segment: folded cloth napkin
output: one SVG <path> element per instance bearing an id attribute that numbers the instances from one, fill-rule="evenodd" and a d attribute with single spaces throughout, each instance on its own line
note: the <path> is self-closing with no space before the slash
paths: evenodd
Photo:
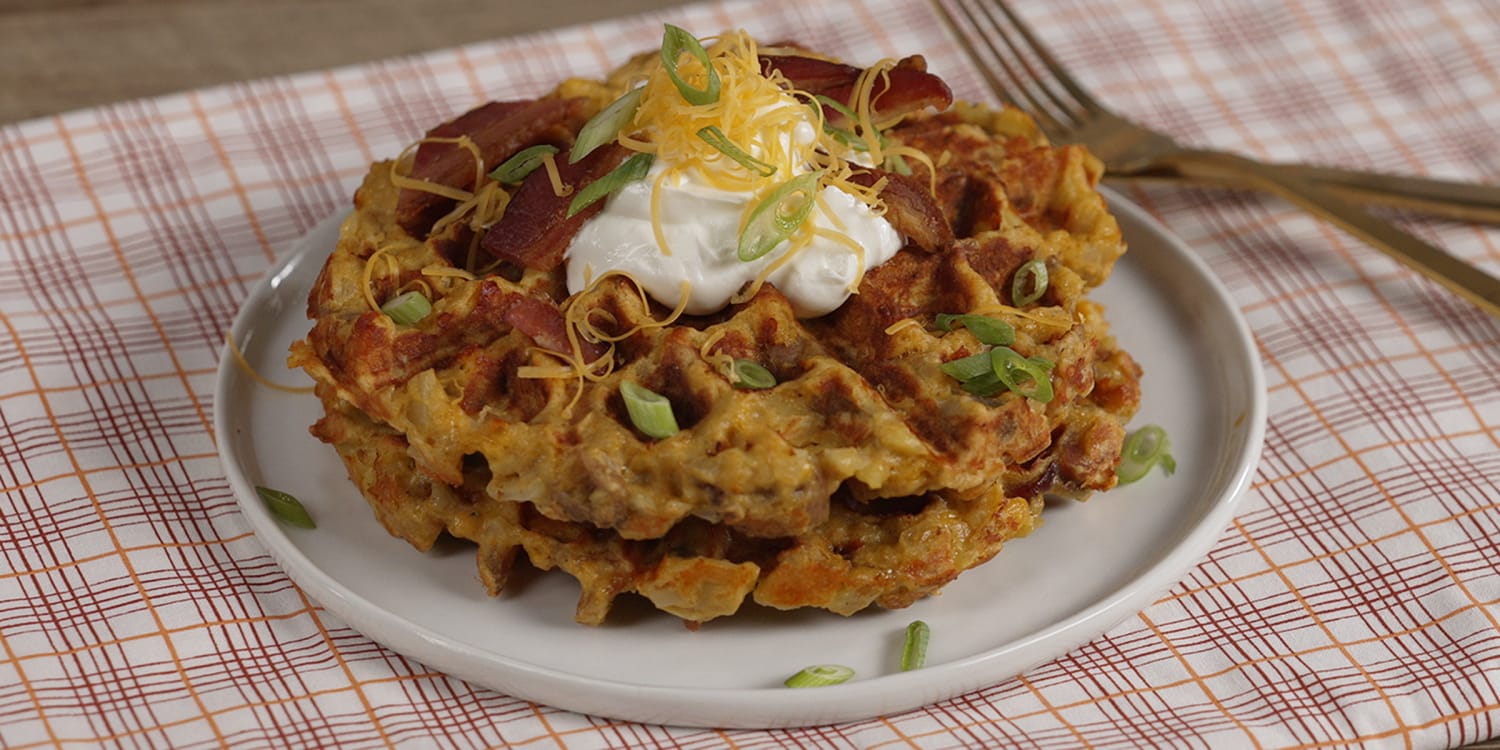
<path id="1" fill-rule="evenodd" d="M 0 128 L 0 639 L 0 746 L 221 746 L 820 747 L 1464 745 L 1500 732 L 1500 323 L 1284 202 L 1249 194 L 1163 186 L 1127 192 L 1207 260 L 1248 321 L 1263 361 L 1270 408 L 1265 450 L 1247 501 L 1207 558 L 1153 605 L 1066 656 L 983 690 L 902 714 L 818 728 L 750 732 L 671 728 L 581 716 L 474 687 L 381 648 L 320 607 L 283 575 L 238 512 L 212 438 L 214 376 L 229 323 L 255 281 L 303 232 L 342 209 L 370 161 L 391 156 L 430 126 L 482 100 L 539 95 L 567 75 L 597 75 L 659 40 L 662 19 L 705 33 L 735 26 L 864 61 L 921 51 L 964 99 L 992 99 L 926 4 L 899 0 L 761 1 L 694 4 L 666 16 L 632 18 L 341 69 L 128 102 Z M 1494 182 L 1500 177 L 1500 11 L 1488 0 L 1428 2 L 1058 0 L 1025 5 L 1024 14 L 1070 68 L 1114 108 L 1186 140 L 1268 157 Z M 1500 232 L 1426 220 L 1408 227 L 1493 273 L 1500 273 Z"/>

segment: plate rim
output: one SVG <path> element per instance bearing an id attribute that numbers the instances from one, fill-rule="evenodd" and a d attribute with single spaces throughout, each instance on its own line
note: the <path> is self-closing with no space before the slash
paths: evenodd
<path id="1" fill-rule="evenodd" d="M 1201 257 L 1141 207 L 1110 188 L 1101 185 L 1112 214 L 1138 225 L 1189 267 L 1234 330 L 1233 351 L 1248 365 L 1243 373 L 1250 382 L 1245 438 L 1231 458 L 1233 470 L 1217 489 L 1217 497 L 1176 546 L 1114 590 L 1073 615 L 1030 632 L 994 648 L 922 670 L 875 675 L 809 696 L 806 691 L 759 687 L 741 688 L 683 687 L 639 684 L 566 672 L 476 648 L 374 604 L 314 564 L 261 505 L 232 448 L 234 428 L 228 422 L 231 380 L 240 369 L 227 342 L 222 350 L 214 387 L 214 430 L 218 455 L 236 501 L 262 545 L 295 584 L 354 630 L 396 652 L 449 675 L 518 698 L 578 712 L 632 721 L 683 726 L 760 729 L 808 726 L 872 718 L 913 709 L 1007 681 L 1074 650 L 1155 601 L 1205 557 L 1224 532 L 1249 490 L 1263 449 L 1268 405 L 1263 368 L 1248 323 L 1228 292 Z M 341 209 L 302 234 L 253 287 L 233 319 L 231 333 L 240 342 L 261 299 L 269 295 L 279 277 L 315 250 L 309 239 L 338 226 L 349 211 Z M 1058 644 L 1033 659 L 1010 659 L 1043 641 Z"/>

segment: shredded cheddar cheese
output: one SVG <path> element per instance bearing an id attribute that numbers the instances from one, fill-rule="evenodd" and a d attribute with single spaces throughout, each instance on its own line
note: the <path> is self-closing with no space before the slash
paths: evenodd
<path id="1" fill-rule="evenodd" d="M 665 318 L 645 320 L 618 334 L 611 334 L 599 329 L 591 316 L 599 310 L 586 307 L 578 301 L 588 296 L 586 292 L 571 296 L 561 307 L 569 350 L 562 352 L 540 347 L 533 347 L 532 352 L 556 359 L 556 364 L 522 366 L 517 369 L 517 377 L 532 379 L 572 379 L 577 383 L 572 397 L 563 408 L 564 413 L 569 413 L 581 397 L 586 382 L 600 382 L 613 372 L 615 343 L 643 331 L 670 326 L 682 315 L 686 307 L 691 289 L 691 283 L 685 280 L 681 284 L 681 301 Z M 589 290 L 612 276 L 623 277 L 635 287 L 644 309 L 649 309 L 650 299 L 641 283 L 626 271 L 611 271 L 591 280 Z M 586 360 L 582 345 L 582 341 L 607 344 L 603 353 L 594 360 Z"/>
<path id="2" fill-rule="evenodd" d="M 386 269 L 393 269 L 388 272 L 399 276 L 401 270 L 400 263 L 394 256 L 390 254 L 391 246 L 380 247 L 366 259 L 362 277 L 362 290 L 366 301 L 370 309 L 379 312 L 380 304 L 375 295 L 373 275 L 377 261 L 386 261 Z"/>
<path id="3" fill-rule="evenodd" d="M 740 377 L 734 366 L 734 357 L 725 352 L 712 353 L 712 349 L 723 339 L 727 332 L 725 328 L 719 327 L 707 335 L 699 346 L 699 354 L 702 359 L 713 367 L 721 372 L 732 385 L 740 382 Z"/>
<path id="4" fill-rule="evenodd" d="M 454 144 L 466 149 L 473 155 L 476 165 L 475 186 L 482 185 L 484 179 L 483 160 L 477 145 L 466 135 L 454 137 L 429 137 L 421 139 L 407 146 L 390 165 L 390 173 L 391 183 L 398 188 L 415 190 L 430 193 L 461 202 L 470 200 L 473 196 L 472 192 L 428 181 L 411 178 L 409 174 L 411 159 L 415 152 L 421 145 L 429 143 Z M 403 166 L 409 173 L 402 173 Z"/>
<path id="5" fill-rule="evenodd" d="M 573 186 L 563 183 L 554 155 L 549 153 L 542 156 L 542 162 L 545 169 L 555 196 L 560 197 L 566 197 L 572 194 L 574 190 Z"/>
<path id="6" fill-rule="evenodd" d="M 822 106 L 811 106 L 814 96 L 796 89 L 778 70 L 764 76 L 756 41 L 743 31 L 720 36 L 707 47 L 710 61 L 722 82 L 718 102 L 695 106 L 682 97 L 664 67 L 656 66 L 644 84 L 645 90 L 633 123 L 635 130 L 621 134 L 617 141 L 626 148 L 656 155 L 675 170 L 697 169 L 709 186 L 723 190 L 751 193 L 746 212 L 786 179 L 811 169 L 826 169 L 819 187 L 834 186 L 880 211 L 879 186 L 870 189 L 850 181 L 855 149 L 825 131 Z M 881 137 L 871 109 L 875 84 L 887 76 L 894 62 L 885 59 L 861 75 L 856 88 L 855 112 L 859 115 L 855 130 L 874 163 L 881 163 Z M 698 134 L 706 127 L 717 127 L 730 142 L 775 170 L 766 175 L 738 163 Z M 705 68 L 692 56 L 683 56 L 677 72 L 690 86 L 702 86 L 707 76 Z M 812 138 L 795 135 L 799 125 L 812 124 Z M 652 196 L 653 223 L 660 225 L 659 201 Z M 666 247 L 658 228 L 657 243 Z M 665 177 L 657 176 L 656 193 Z"/>
<path id="7" fill-rule="evenodd" d="M 888 326 L 884 331 L 885 335 L 890 336 L 907 329 L 915 328 L 919 329 L 923 327 L 922 323 L 913 318 L 903 318 Z"/>
<path id="8" fill-rule="evenodd" d="M 315 388 L 311 386 L 289 386 L 280 384 L 270 380 L 258 372 L 249 362 L 238 345 L 232 331 L 226 331 L 225 337 L 227 345 L 238 367 L 256 382 L 264 386 L 283 392 L 300 394 L 314 392 Z"/>

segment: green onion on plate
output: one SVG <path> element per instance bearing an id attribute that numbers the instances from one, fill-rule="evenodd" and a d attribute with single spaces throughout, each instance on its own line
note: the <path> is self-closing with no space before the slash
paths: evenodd
<path id="1" fill-rule="evenodd" d="M 855 675 L 854 670 L 846 666 L 833 664 L 822 664 L 805 668 L 783 681 L 787 687 L 796 688 L 820 687 L 840 684 L 848 681 Z"/>
<path id="2" fill-rule="evenodd" d="M 915 620 L 906 627 L 901 659 L 901 671 L 908 671 L 920 668 L 925 665 L 926 653 L 930 635 L 930 628 L 924 621 Z"/>
<path id="3" fill-rule="evenodd" d="M 1160 465 L 1165 473 L 1169 476 L 1175 472 L 1176 466 L 1175 458 L 1171 454 L 1171 446 L 1165 429 L 1158 425 L 1152 424 L 1143 427 L 1130 434 L 1127 438 L 1122 449 L 1121 461 L 1116 472 L 1119 484 L 1128 484 L 1143 478 L 1155 466 Z"/>
<path id="4" fill-rule="evenodd" d="M 262 486 L 255 486 L 256 492 L 273 515 L 280 520 L 293 526 L 308 529 L 316 528 L 316 524 L 307 510 L 296 497 L 282 491 Z"/>

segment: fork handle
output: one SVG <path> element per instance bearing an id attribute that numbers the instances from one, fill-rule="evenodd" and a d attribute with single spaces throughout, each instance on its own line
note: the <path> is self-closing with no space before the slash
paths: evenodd
<path id="1" fill-rule="evenodd" d="M 1395 175 L 1314 165 L 1289 164 L 1280 167 L 1299 177 L 1357 196 L 1361 200 L 1388 206 L 1438 214 L 1463 221 L 1500 225 L 1500 186 L 1475 184 L 1421 177 Z"/>
<path id="2" fill-rule="evenodd" d="M 1271 192 L 1340 227 L 1423 275 L 1473 303 L 1491 315 L 1500 317 L 1500 281 L 1450 254 L 1373 216 L 1299 172 L 1224 152 L 1200 150 L 1185 150 L 1167 160 L 1184 176 L 1218 182 L 1233 180 Z"/>
<path id="3" fill-rule="evenodd" d="M 1330 189 L 1349 201 L 1407 210 L 1460 221 L 1500 226 L 1500 186 L 1476 184 L 1422 177 L 1406 176 L 1303 164 L 1272 164 L 1275 168 Z M 1173 167 L 1125 174 L 1106 174 L 1120 179 L 1179 180 L 1187 177 Z M 1215 178 L 1211 182 L 1233 188 L 1250 188 L 1243 179 L 1224 180 Z M 1197 181 L 1207 182 L 1211 181 L 1198 176 Z"/>

